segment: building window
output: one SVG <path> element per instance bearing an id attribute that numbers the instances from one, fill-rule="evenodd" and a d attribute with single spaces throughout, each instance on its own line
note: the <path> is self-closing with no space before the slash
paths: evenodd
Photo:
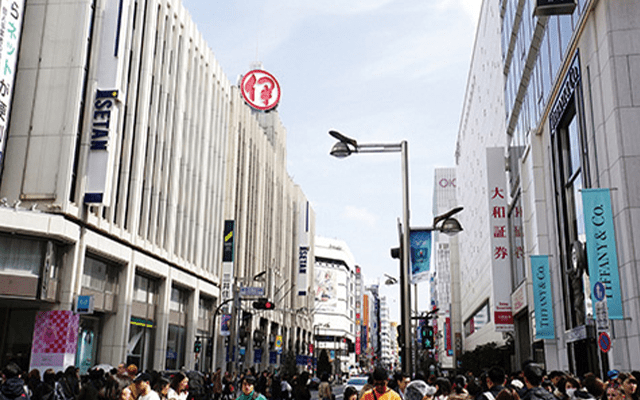
<path id="1" fill-rule="evenodd" d="M 142 275 L 136 274 L 134 283 L 134 287 L 133 300 L 149 304 L 154 304 L 156 299 L 156 290 L 157 285 L 155 280 Z"/>
<path id="2" fill-rule="evenodd" d="M 483 327 L 490 322 L 490 315 L 489 304 L 488 300 L 483 303 L 483 305 L 464 323 L 465 337 L 471 336 L 475 332 L 479 330 Z"/>
<path id="3" fill-rule="evenodd" d="M 563 270 L 568 272 L 563 274 L 565 298 L 567 310 L 568 326 L 573 327 L 585 324 L 587 308 L 585 303 L 586 299 L 584 292 L 585 271 L 571 269 L 570 258 L 572 244 L 577 241 L 585 242 L 585 235 L 584 216 L 580 192 L 583 187 L 583 175 L 580 133 L 574 98 L 569 105 L 556 130 L 555 146 L 556 181 L 559 212 L 558 225 L 560 231 Z"/>
<path id="4" fill-rule="evenodd" d="M 46 241 L 41 240 L 2 235 L 0 238 L 0 271 L 5 272 L 13 272 L 26 273 L 34 276 L 38 276 L 44 263 Z"/>
<path id="5" fill-rule="evenodd" d="M 185 359 L 186 339 L 186 330 L 190 291 L 172 285 L 171 291 L 169 323 L 166 353 L 166 360 L 165 369 L 178 369 L 184 366 Z"/>
<path id="6" fill-rule="evenodd" d="M 184 365 L 185 355 L 186 331 L 185 327 L 174 325 L 169 325 L 167 341 L 166 363 L 165 368 L 168 370 L 175 370 L 179 369 Z"/>
<path id="7" fill-rule="evenodd" d="M 84 269 L 82 279 L 82 286 L 91 289 L 102 292 L 114 293 L 118 293 L 118 274 L 119 270 L 118 266 L 97 259 L 88 255 L 85 259 Z"/>
<path id="8" fill-rule="evenodd" d="M 132 363 L 138 366 L 139 370 L 152 368 L 153 364 L 153 354 L 155 331 L 155 303 L 157 300 L 157 293 L 159 284 L 158 280 L 142 275 L 137 273 L 134 279 L 134 287 L 131 316 L 130 325 L 129 342 L 127 348 L 130 349 L 127 355 L 127 363 Z"/>
<path id="9" fill-rule="evenodd" d="M 186 312 L 188 304 L 188 294 L 186 291 L 179 289 L 173 286 L 171 290 L 170 311 L 182 313 Z"/>

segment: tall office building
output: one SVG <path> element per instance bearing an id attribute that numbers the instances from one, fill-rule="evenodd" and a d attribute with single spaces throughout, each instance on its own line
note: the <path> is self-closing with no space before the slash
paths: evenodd
<path id="1" fill-rule="evenodd" d="M 434 316 L 437 335 L 436 336 L 435 350 L 438 354 L 438 360 L 442 369 L 453 369 L 453 339 L 455 335 L 452 330 L 453 325 L 461 326 L 459 319 L 452 323 L 452 315 L 459 316 L 459 308 L 453 312 L 453 305 L 459 305 L 459 298 L 454 298 L 453 294 L 457 293 L 452 284 L 452 275 L 457 271 L 452 271 L 452 259 L 457 261 L 458 255 L 451 253 L 451 241 L 458 241 L 455 236 L 451 237 L 433 230 L 433 264 L 435 289 L 431 307 L 439 310 Z M 433 216 L 438 216 L 457 206 L 456 187 L 456 177 L 455 168 L 435 168 L 434 175 Z M 456 332 L 461 332 L 460 327 Z"/>
<path id="2" fill-rule="evenodd" d="M 568 370 L 580 376 L 587 372 L 637 369 L 640 352 L 637 301 L 640 295 L 636 287 L 638 255 L 633 250 L 640 240 L 634 229 L 637 212 L 638 183 L 634 173 L 639 156 L 635 130 L 640 112 L 636 97 L 638 82 L 640 25 L 640 3 L 605 0 L 560 1 L 556 2 L 503 0 L 483 2 L 460 127 L 456 153 L 460 203 L 472 211 L 461 216 L 466 235 L 461 235 L 461 290 L 465 293 L 465 273 L 478 280 L 477 288 L 469 287 L 471 294 L 484 285 L 482 273 L 473 266 L 491 264 L 492 271 L 509 271 L 500 283 L 509 293 L 496 293 L 510 303 L 513 328 L 503 332 L 514 339 L 515 363 L 533 358 L 550 369 Z M 479 333 L 506 315 L 496 314 L 491 301 L 485 309 L 474 303 L 467 305 L 462 297 L 462 309 L 479 310 L 489 321 Z M 602 296 L 607 298 L 609 327 L 595 318 Z M 595 287 L 598 282 L 605 284 L 602 291 Z M 476 229 L 473 222 L 484 224 Z"/>
<path id="3" fill-rule="evenodd" d="M 500 60 L 500 6 L 498 2 L 484 1 L 481 8 L 468 78 L 455 152 L 457 203 L 465 208 L 458 218 L 465 230 L 455 237 L 459 244 L 459 274 L 451 275 L 454 281 L 458 279 L 459 306 L 460 316 L 452 319 L 462 325 L 457 328 L 454 323 L 454 356 L 457 361 L 464 351 L 472 351 L 479 345 L 491 342 L 504 343 L 503 334 L 496 331 L 493 315 L 495 310 L 495 288 L 509 283 L 509 278 L 503 276 L 494 281 L 493 273 L 493 252 L 490 240 L 490 227 L 485 147 L 503 146 L 506 141 L 504 130 L 503 72 Z"/>
<path id="4" fill-rule="evenodd" d="M 314 333 L 317 347 L 316 354 L 319 358 L 319 352 L 327 351 L 337 370 L 345 374 L 351 369 L 357 367 L 355 354 L 356 334 L 356 296 L 358 292 L 356 288 L 357 278 L 355 260 L 345 241 L 321 237 L 316 237 L 315 244 L 315 282 Z"/>

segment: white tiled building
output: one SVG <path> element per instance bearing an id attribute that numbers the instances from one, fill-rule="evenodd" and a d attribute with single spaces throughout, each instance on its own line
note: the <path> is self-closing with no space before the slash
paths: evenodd
<path id="1" fill-rule="evenodd" d="M 316 339 L 316 356 L 319 357 L 319 352 L 325 350 L 329 353 L 330 359 L 339 360 L 340 372 L 346 373 L 353 367 L 357 366 L 355 357 L 356 327 L 356 296 L 358 292 L 356 288 L 356 267 L 355 260 L 350 250 L 345 242 L 341 240 L 321 237 L 315 237 L 315 261 L 314 266 L 315 282 L 315 301 L 313 322 Z"/>
<path id="2" fill-rule="evenodd" d="M 280 300 L 278 311 L 257 313 L 244 306 L 253 328 L 265 327 L 265 333 L 283 335 L 286 348 L 307 355 L 311 336 L 310 297 L 297 295 L 314 287 L 310 277 L 302 288 L 298 279 L 299 250 L 306 228 L 313 247 L 313 215 L 303 194 L 285 173 L 286 134 L 276 112 L 264 115 L 250 111 L 226 77 L 180 1 L 126 0 L 120 2 L 80 0 L 71 2 L 17 1 L 7 15 L 23 20 L 21 42 L 7 42 L 3 51 L 19 52 L 19 62 L 3 82 L 11 86 L 13 97 L 8 114 L 2 117 L 4 163 L 0 183 L 0 285 L 0 364 L 14 358 L 27 370 L 36 315 L 39 311 L 72 310 L 79 295 L 93 295 L 95 313 L 81 316 L 78 366 L 85 370 L 96 363 L 134 362 L 142 369 L 209 368 L 225 364 L 225 347 L 218 335 L 220 320 L 212 314 L 221 300 L 221 273 L 224 221 L 235 220 L 235 281 L 239 287 L 262 271 L 271 270 L 265 292 L 271 297 L 285 282 L 293 288 Z M 204 347 L 196 359 L 193 345 L 199 336 Z M 261 368 L 270 364 L 269 357 L 263 355 Z M 17 19 L 5 27 L 10 30 L 21 23 Z M 255 348 L 249 339 L 248 354 Z M 243 365 L 254 364 L 252 356 Z"/>

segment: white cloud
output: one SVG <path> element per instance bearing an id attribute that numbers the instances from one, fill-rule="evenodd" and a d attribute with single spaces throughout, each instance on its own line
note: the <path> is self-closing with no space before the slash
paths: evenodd
<path id="1" fill-rule="evenodd" d="M 343 213 L 343 215 L 346 219 L 359 221 L 364 223 L 370 227 L 375 228 L 378 217 L 374 214 L 363 208 L 359 208 L 352 206 L 345 206 Z"/>

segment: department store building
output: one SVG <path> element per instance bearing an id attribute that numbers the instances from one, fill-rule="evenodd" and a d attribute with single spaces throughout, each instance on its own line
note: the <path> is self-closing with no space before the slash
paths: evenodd
<path id="1" fill-rule="evenodd" d="M 254 366 L 260 369 L 279 366 L 282 356 L 270 357 L 276 336 L 282 338 L 284 349 L 307 355 L 312 335 L 310 313 L 314 300 L 306 295 L 314 280 L 300 277 L 302 248 L 313 259 L 314 215 L 300 187 L 294 183 L 286 172 L 286 132 L 276 112 L 255 112 L 244 103 L 238 89 L 227 78 L 184 7 L 178 0 L 74 0 L 65 2 L 38 0 L 3 2 L 2 51 L 3 78 L 0 91 L 2 168 L 0 180 L 0 365 L 15 359 L 25 371 L 29 366 L 36 322 L 41 312 L 59 310 L 79 315 L 76 346 L 64 363 L 77 365 L 83 371 L 96 364 L 136 363 L 140 369 L 197 369 L 203 371 L 220 366 L 229 369 Z M 223 301 L 222 274 L 225 222 L 233 222 L 231 294 L 249 285 L 264 288 L 265 295 L 279 301 L 277 311 L 254 311 L 248 301 L 239 301 L 231 320 L 263 335 L 250 337 L 239 351 L 220 336 L 220 315 L 215 313 Z M 83 300 L 90 299 L 92 312 L 78 314 Z M 314 276 L 312 264 L 306 275 Z"/>

